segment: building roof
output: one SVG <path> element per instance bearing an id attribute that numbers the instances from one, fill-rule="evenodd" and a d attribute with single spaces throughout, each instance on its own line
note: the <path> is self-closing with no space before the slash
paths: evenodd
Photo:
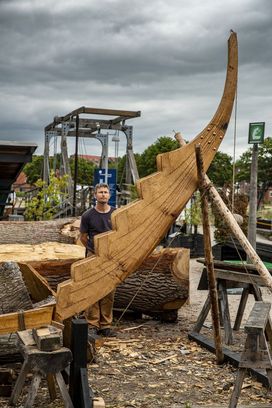
<path id="1" fill-rule="evenodd" d="M 26 163 L 31 161 L 33 154 L 37 147 L 37 145 L 33 143 L 12 141 L 0 141 L 0 175 L 1 173 L 0 182 L 0 217 L 3 213 L 7 197 L 11 190 L 11 187 L 19 175 L 22 169 Z"/>

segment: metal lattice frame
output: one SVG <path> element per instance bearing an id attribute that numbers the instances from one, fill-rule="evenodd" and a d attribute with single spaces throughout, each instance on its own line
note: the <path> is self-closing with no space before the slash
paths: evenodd
<path id="1" fill-rule="evenodd" d="M 133 126 L 126 126 L 126 120 L 141 116 L 141 111 L 129 111 L 81 107 L 61 117 L 55 117 L 53 122 L 45 127 L 44 167 L 43 168 L 43 179 L 47 184 L 49 181 L 49 146 L 51 138 L 61 136 L 61 152 L 64 165 L 64 173 L 71 176 L 68 160 L 67 145 L 67 137 L 78 137 L 96 138 L 102 143 L 102 159 L 104 153 L 107 149 L 108 138 L 102 137 L 101 130 L 116 130 L 121 131 L 126 135 L 127 143 L 126 151 L 127 155 L 126 168 L 126 182 L 130 183 L 132 178 L 134 184 L 139 177 L 134 156 L 132 140 L 133 140 Z M 80 118 L 80 114 L 97 115 L 103 115 L 103 119 L 91 118 Z M 110 116 L 114 118 L 105 119 L 104 116 Z M 69 191 L 69 195 L 72 196 L 72 191 Z M 78 117 L 78 128 L 76 123 Z M 71 187 L 73 183 L 69 183 Z"/>

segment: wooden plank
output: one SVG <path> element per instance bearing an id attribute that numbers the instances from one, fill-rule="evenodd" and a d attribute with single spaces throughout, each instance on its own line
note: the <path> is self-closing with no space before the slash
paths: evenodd
<path id="1" fill-rule="evenodd" d="M 19 338 L 23 345 L 28 346 L 35 346 L 35 342 L 34 338 L 32 334 L 32 331 L 28 329 L 29 330 L 26 330 L 18 331 L 17 334 Z"/>
<path id="2" fill-rule="evenodd" d="M 245 325 L 245 332 L 255 334 L 259 334 L 263 333 L 267 324 L 271 307 L 271 303 L 265 302 L 260 302 L 256 302 L 255 303 L 247 321 Z"/>
<path id="3" fill-rule="evenodd" d="M 51 289 L 46 280 L 30 265 L 22 263 L 18 263 L 25 283 L 33 301 L 37 302 L 41 301 L 45 299 L 49 296 L 54 296 L 55 292 Z"/>
<path id="4" fill-rule="evenodd" d="M 248 263 L 245 261 L 241 264 L 228 261 L 224 261 L 214 260 L 214 265 L 216 269 L 221 269 L 235 271 L 239 272 L 244 272 L 244 273 L 248 271 L 252 272 L 256 272 L 257 277 L 257 269 L 255 265 L 253 264 Z M 197 262 L 204 264 L 205 264 L 205 259 L 203 258 L 199 258 L 198 257 Z M 267 269 L 272 272 L 272 269 Z"/>
<path id="5" fill-rule="evenodd" d="M 229 57 L 226 84 L 220 104 L 214 116 L 208 125 L 192 142 L 177 150 L 158 155 L 157 160 L 158 172 L 137 181 L 137 188 L 139 200 L 115 211 L 112 215 L 112 221 L 113 231 L 104 234 L 100 234 L 95 237 L 95 256 L 78 262 L 72 265 L 71 275 L 72 279 L 58 286 L 56 314 L 63 320 L 85 309 L 90 305 L 105 296 L 130 274 L 134 272 L 159 243 L 196 189 L 198 183 L 194 155 L 195 144 L 201 144 L 204 160 L 204 172 L 208 168 L 224 136 L 229 122 L 236 90 L 238 57 L 236 33 L 232 33 L 229 40 Z M 121 222 L 125 218 L 127 222 Z"/>
<path id="6" fill-rule="evenodd" d="M 260 286 L 264 286 L 264 282 L 262 278 L 259 276 L 254 275 L 245 273 L 232 271 L 228 270 L 219 269 L 215 269 L 216 277 L 220 279 L 225 280 L 236 282 L 245 283 L 256 284 Z"/>
<path id="7" fill-rule="evenodd" d="M 48 305 L 41 308 L 24 311 L 24 315 L 25 325 L 27 329 L 37 327 L 41 327 L 42 325 L 51 324 L 54 307 L 54 305 Z M 19 330 L 18 313 L 14 312 L 15 313 L 11 313 L 0 315 L 0 334 L 10 333 L 15 332 Z"/>

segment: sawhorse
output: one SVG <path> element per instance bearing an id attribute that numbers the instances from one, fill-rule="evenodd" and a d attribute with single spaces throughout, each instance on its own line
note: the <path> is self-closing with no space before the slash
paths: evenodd
<path id="1" fill-rule="evenodd" d="M 227 345 L 233 344 L 233 330 L 239 330 L 249 293 L 252 293 L 256 301 L 262 301 L 262 298 L 260 290 L 258 286 L 263 286 L 263 281 L 259 276 L 239 271 L 235 271 L 228 269 L 223 269 L 223 267 L 227 268 L 227 267 L 231 268 L 231 264 L 227 265 L 220 261 L 214 263 L 222 268 L 222 269 L 215 268 L 214 271 L 216 275 L 220 310 L 220 319 L 224 328 L 224 340 Z M 243 290 L 234 325 L 232 330 L 229 308 L 227 289 L 232 288 L 237 288 L 237 284 L 245 286 Z M 210 310 L 210 299 L 208 295 L 192 332 L 199 333 L 204 324 L 205 321 Z M 204 267 L 198 289 L 202 290 L 207 288 L 207 278 L 205 277 L 206 271 Z"/>
<path id="2" fill-rule="evenodd" d="M 251 312 L 245 327 L 245 331 L 247 335 L 244 351 L 242 353 L 237 376 L 230 402 L 229 408 L 235 408 L 237 405 L 246 371 L 250 368 L 261 369 L 265 369 L 266 371 L 270 388 L 272 388 L 272 361 L 271 357 L 272 335 L 271 323 L 269 315 L 271 306 L 271 303 L 260 302 L 256 302 Z"/>
<path id="3" fill-rule="evenodd" d="M 55 380 L 56 380 L 60 390 L 61 395 L 64 401 L 66 408 L 73 408 L 72 402 L 61 373 L 66 368 L 72 359 L 72 354 L 70 350 L 63 347 L 58 350 L 52 351 L 42 351 L 38 349 L 33 338 L 31 329 L 20 332 L 18 332 L 19 340 L 18 344 L 21 352 L 24 358 L 24 362 L 18 377 L 10 399 L 10 404 L 14 406 L 17 402 L 23 388 L 26 377 L 28 373 L 33 372 L 33 377 L 32 382 L 28 391 L 28 395 L 24 407 L 28 408 L 32 407 L 39 388 L 40 383 L 43 376 L 47 378 L 48 387 L 51 400 L 56 399 Z"/>

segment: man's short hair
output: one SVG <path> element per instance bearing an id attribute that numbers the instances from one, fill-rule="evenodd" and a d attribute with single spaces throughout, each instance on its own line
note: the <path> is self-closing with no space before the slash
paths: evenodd
<path id="1" fill-rule="evenodd" d="M 110 193 L 110 189 L 108 184 L 106 183 L 99 183 L 97 184 L 96 184 L 94 188 L 94 192 L 96 193 L 98 189 L 103 188 L 107 188 Z"/>

